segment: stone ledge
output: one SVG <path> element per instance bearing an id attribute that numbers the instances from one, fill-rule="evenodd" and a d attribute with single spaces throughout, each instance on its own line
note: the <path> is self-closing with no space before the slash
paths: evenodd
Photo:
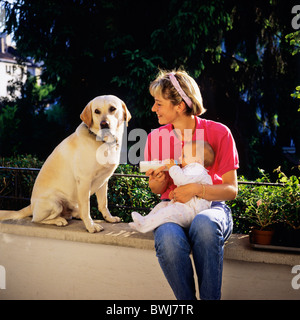
<path id="1" fill-rule="evenodd" d="M 295 252 L 282 252 L 265 250 L 255 249 L 251 248 L 249 241 L 249 236 L 240 234 L 233 234 L 226 243 L 224 251 L 224 259 L 251 262 L 286 265 L 292 266 L 300 264 L 300 254 Z"/>
<path id="2" fill-rule="evenodd" d="M 153 233 L 141 234 L 132 230 L 127 223 L 108 223 L 104 221 L 94 220 L 104 226 L 104 230 L 98 233 L 92 234 L 86 231 L 84 224 L 81 220 L 73 220 L 69 221 L 68 225 L 64 227 L 59 227 L 52 225 L 44 225 L 31 222 L 31 218 L 26 218 L 21 220 L 9 220 L 0 222 L 0 233 L 4 233 L 27 236 L 36 237 L 56 239 L 97 244 L 101 244 L 123 246 L 141 249 L 154 249 Z"/>
<path id="3" fill-rule="evenodd" d="M 140 249 L 154 250 L 153 232 L 142 234 L 132 230 L 127 223 L 117 223 L 113 224 L 102 221 L 98 221 L 104 227 L 104 231 L 95 234 L 91 234 L 87 232 L 81 220 L 70 220 L 68 226 L 62 228 L 55 226 L 38 224 L 31 222 L 31 218 L 19 220 L 0 221 L 0 233 L 12 234 L 25 236 L 56 239 L 89 243 L 121 246 Z M 274 252 L 268 251 L 256 250 L 250 247 L 248 235 L 233 234 L 226 243 L 224 253 L 224 259 L 275 264 L 288 265 L 293 266 L 299 264 L 300 258 L 299 253 Z"/>

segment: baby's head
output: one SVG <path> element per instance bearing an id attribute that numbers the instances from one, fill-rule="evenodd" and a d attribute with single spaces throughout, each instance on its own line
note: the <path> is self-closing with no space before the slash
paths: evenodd
<path id="1" fill-rule="evenodd" d="M 215 156 L 212 148 L 208 142 L 201 140 L 198 140 L 194 141 L 186 142 L 182 151 L 182 165 L 183 167 L 188 164 L 195 162 L 197 162 L 204 166 L 205 168 L 209 167 L 213 165 Z"/>

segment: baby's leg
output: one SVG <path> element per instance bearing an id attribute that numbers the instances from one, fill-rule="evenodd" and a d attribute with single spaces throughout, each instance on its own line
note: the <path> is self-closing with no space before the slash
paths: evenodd
<path id="1" fill-rule="evenodd" d="M 150 213 L 146 216 L 144 217 L 139 214 L 136 212 L 132 212 L 132 217 L 134 222 L 130 223 L 129 224 L 130 227 L 140 232 L 144 233 L 152 231 L 161 224 L 160 222 L 162 218 L 161 217 L 160 211 L 156 211 L 156 213 L 154 214 L 150 214 Z"/>
<path id="2" fill-rule="evenodd" d="M 194 210 L 187 205 L 182 203 L 176 202 L 175 203 L 168 207 L 167 210 L 165 217 L 166 222 L 172 222 L 177 224 L 183 227 L 183 228 L 187 228 L 190 226 L 193 219 L 195 215 Z"/>
<path id="3" fill-rule="evenodd" d="M 159 203 L 149 212 L 149 214 L 147 216 L 155 214 L 155 213 L 161 209 L 162 209 L 172 204 L 172 202 L 170 201 L 163 201 Z"/>
<path id="4" fill-rule="evenodd" d="M 163 206 L 153 214 L 153 212 L 149 213 L 150 214 L 142 218 L 138 213 L 133 213 L 134 224 L 128 224 L 132 227 L 140 232 L 144 233 L 152 231 L 161 225 L 168 222 L 172 222 L 180 225 L 185 228 L 189 227 L 193 218 L 193 211 L 187 206 L 183 204 L 179 203 L 172 203 L 167 206 Z"/>
<path id="5" fill-rule="evenodd" d="M 167 222 L 165 218 L 165 211 L 168 207 L 163 203 L 159 203 L 148 215 L 143 217 L 139 214 L 136 212 L 132 212 L 133 223 L 129 223 L 130 227 L 140 232 L 144 233 L 152 231 L 159 226 L 164 223 Z"/>
<path id="6" fill-rule="evenodd" d="M 196 212 L 198 213 L 196 214 L 201 214 L 202 211 L 206 210 L 211 208 L 211 203 L 213 202 L 209 201 L 208 201 L 204 199 L 197 199 L 197 203 L 194 207 Z"/>
<path id="7" fill-rule="evenodd" d="M 170 202 L 168 201 L 163 201 L 159 203 L 158 203 L 149 213 L 148 215 L 144 217 L 140 215 L 140 214 L 136 212 L 132 212 L 131 217 L 132 215 L 133 222 L 128 224 L 130 227 L 141 232 L 147 232 L 153 230 L 154 230 L 150 225 L 153 218 L 152 217 L 160 210 L 164 208 L 170 204 Z M 146 230 L 148 231 L 143 231 Z"/>

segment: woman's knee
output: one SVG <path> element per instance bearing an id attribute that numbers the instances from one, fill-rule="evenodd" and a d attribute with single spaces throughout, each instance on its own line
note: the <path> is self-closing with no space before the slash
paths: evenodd
<path id="1" fill-rule="evenodd" d="M 215 220 L 213 215 L 210 214 L 209 210 L 206 211 L 208 212 L 204 211 L 196 216 L 192 222 L 189 232 L 192 241 L 196 241 L 195 240 L 208 244 L 215 241 L 216 238 L 221 237 L 222 237 L 222 234 L 221 229 L 219 223 Z"/>
<path id="2" fill-rule="evenodd" d="M 186 234 L 183 228 L 178 225 L 174 223 L 165 223 L 157 228 L 154 232 L 155 246 L 157 257 L 163 256 L 168 259 L 172 259 L 176 260 L 176 257 L 180 257 L 182 253 L 190 253 L 190 247 L 188 239 Z"/>

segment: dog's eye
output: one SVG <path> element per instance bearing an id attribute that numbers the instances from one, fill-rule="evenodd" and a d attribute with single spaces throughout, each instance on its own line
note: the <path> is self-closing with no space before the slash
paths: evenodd
<path id="1" fill-rule="evenodd" d="M 116 109 L 117 108 L 113 106 L 112 105 L 109 109 L 110 112 L 114 112 Z"/>
<path id="2" fill-rule="evenodd" d="M 101 113 L 100 110 L 96 109 L 95 112 L 96 114 L 100 114 Z"/>

